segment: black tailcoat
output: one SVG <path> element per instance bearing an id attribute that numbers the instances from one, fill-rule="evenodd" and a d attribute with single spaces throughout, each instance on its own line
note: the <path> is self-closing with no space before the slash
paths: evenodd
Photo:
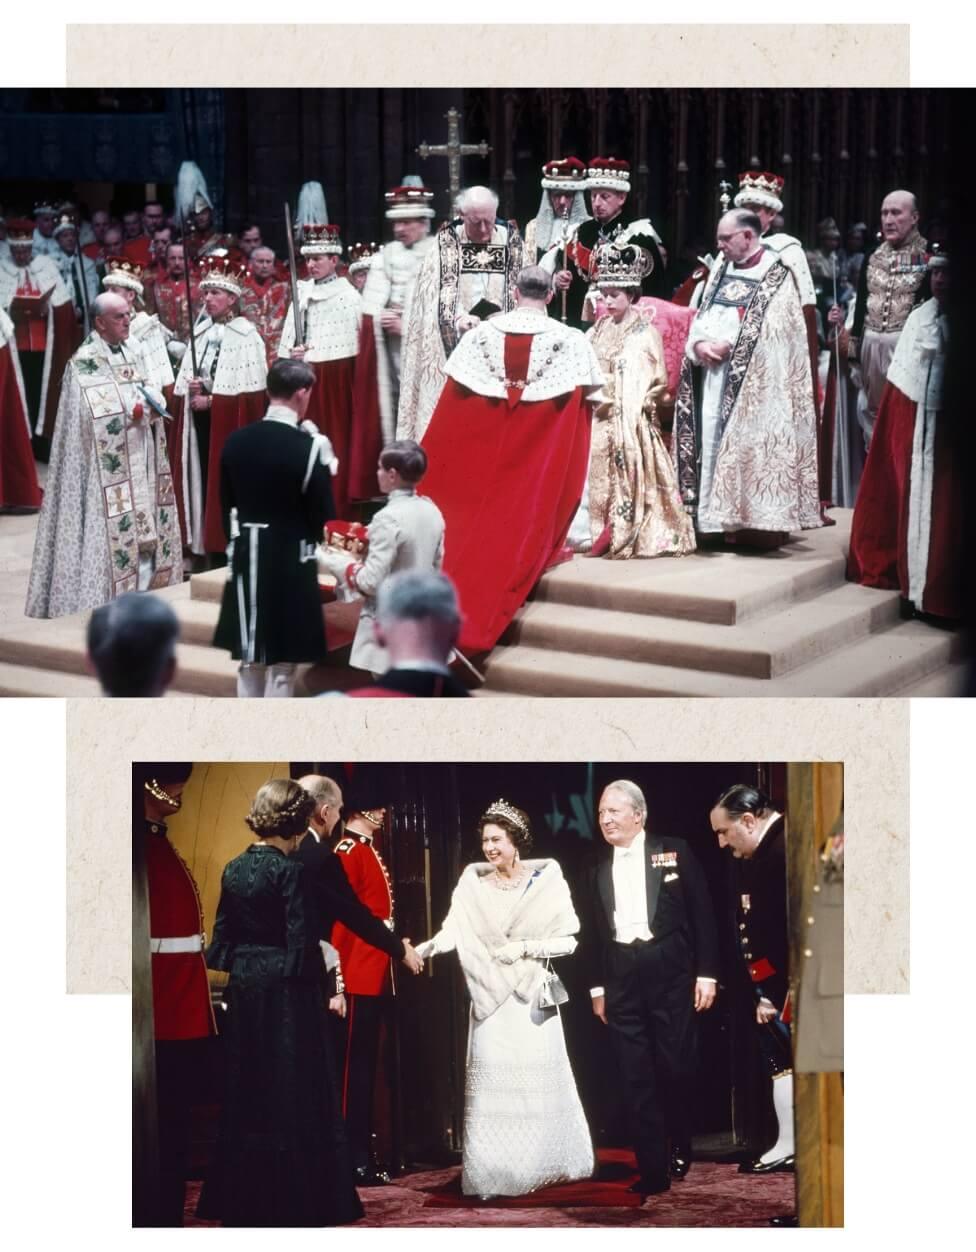
<path id="1" fill-rule="evenodd" d="M 734 861 L 735 913 L 737 946 L 758 1001 L 761 995 L 769 1000 L 782 1012 L 789 987 L 788 956 L 787 879 L 784 821 L 780 817 L 766 833 L 752 857 Z"/>
<path id="2" fill-rule="evenodd" d="M 230 539 L 232 509 L 236 509 L 239 528 L 214 640 L 215 646 L 229 650 L 235 659 L 264 663 L 324 661 L 327 651 L 314 547 L 322 539 L 325 522 L 335 515 L 329 469 L 317 460 L 306 483 L 313 438 L 305 432 L 281 421 L 263 420 L 231 434 L 221 454 L 221 505 L 225 532 Z"/>
<path id="3" fill-rule="evenodd" d="M 607 846 L 588 870 L 577 903 L 582 919 L 580 951 L 588 971 L 589 987 L 605 987 L 605 1009 L 631 1125 L 641 1179 L 649 1189 L 669 1186 L 669 1149 L 686 1155 L 690 1148 L 696 1045 L 694 994 L 696 977 L 719 977 L 713 903 L 701 868 L 685 840 L 647 836 L 644 848 L 648 922 L 652 940 L 621 945 L 614 938 L 613 848 Z"/>

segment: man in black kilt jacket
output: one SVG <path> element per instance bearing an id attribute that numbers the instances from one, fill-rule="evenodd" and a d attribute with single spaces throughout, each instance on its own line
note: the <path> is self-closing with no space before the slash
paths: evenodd
<path id="1" fill-rule="evenodd" d="M 228 581 L 225 587 L 214 643 L 240 661 L 238 696 L 293 696 L 297 663 L 325 661 L 326 639 L 317 575 L 316 549 L 326 522 L 335 516 L 329 465 L 334 455 L 326 437 L 301 427 L 316 378 L 311 368 L 298 360 L 281 359 L 273 365 L 266 378 L 270 404 L 263 420 L 232 433 L 221 454 L 221 504 L 225 532 L 231 544 Z"/>
<path id="2" fill-rule="evenodd" d="M 696 1013 L 710 1009 L 717 990 L 718 956 L 712 902 L 702 869 L 685 841 L 645 833 L 646 802 L 640 788 L 628 779 L 608 784 L 599 801 L 599 825 L 608 845 L 587 870 L 577 900 L 582 922 L 579 954 L 587 971 L 594 1014 L 608 1026 L 631 1126 L 640 1177 L 630 1189 L 645 1197 L 669 1190 L 672 1178 L 684 1179 L 689 1167 L 696 1051 Z"/>

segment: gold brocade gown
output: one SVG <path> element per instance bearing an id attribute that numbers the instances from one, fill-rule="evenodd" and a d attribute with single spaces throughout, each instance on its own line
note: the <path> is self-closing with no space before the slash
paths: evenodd
<path id="1" fill-rule="evenodd" d="M 608 313 L 587 332 L 607 381 L 593 419 L 589 476 L 589 508 L 591 536 L 595 544 L 609 524 L 608 557 L 619 559 L 637 556 L 682 555 L 696 550 L 693 523 L 681 504 L 673 463 L 663 442 L 656 414 L 657 401 L 668 391 L 661 336 L 646 316 L 632 308 L 618 325 Z"/>

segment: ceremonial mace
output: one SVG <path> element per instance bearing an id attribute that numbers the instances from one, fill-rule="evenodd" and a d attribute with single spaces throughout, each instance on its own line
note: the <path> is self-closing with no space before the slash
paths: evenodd
<path id="1" fill-rule="evenodd" d="M 81 252 L 79 248 L 74 257 L 79 278 L 82 298 L 82 306 L 84 331 L 86 339 L 91 331 L 91 321 L 88 295 Z"/>
<path id="2" fill-rule="evenodd" d="M 559 269 L 565 269 L 567 265 L 566 251 L 568 240 L 568 223 L 570 210 L 570 206 L 566 206 L 565 210 L 561 215 L 563 224 L 562 235 L 562 247 L 561 251 L 562 261 Z M 565 324 L 567 321 L 567 303 L 568 289 L 564 287 L 561 292 L 561 321 Z"/>
<path id="3" fill-rule="evenodd" d="M 304 346 L 304 335 L 301 323 L 301 316 L 299 304 L 297 269 L 291 218 L 289 205 L 286 201 L 284 206 L 286 235 L 293 314 L 295 325 L 295 346 Z"/>
<path id="4" fill-rule="evenodd" d="M 841 372 L 840 347 L 840 341 L 841 325 L 836 325 L 835 330 L 834 348 L 836 364 L 836 371 L 834 401 L 834 431 L 833 438 L 836 439 L 836 416 L 839 406 L 839 395 L 843 380 Z M 833 284 L 833 297 L 835 307 L 839 307 L 837 288 L 836 259 L 836 254 L 831 252 L 831 260 Z M 845 438 L 842 449 L 842 460 L 847 461 L 847 447 Z M 848 470 L 845 464 L 844 469 L 845 482 L 848 475 Z M 822 414 L 822 423 L 826 421 L 826 414 Z M 833 466 L 831 466 L 831 473 L 833 476 Z"/>

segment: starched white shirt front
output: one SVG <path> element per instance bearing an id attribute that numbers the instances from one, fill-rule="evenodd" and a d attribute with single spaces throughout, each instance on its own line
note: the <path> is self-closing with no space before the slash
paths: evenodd
<path id="1" fill-rule="evenodd" d="M 646 838 L 645 832 L 641 829 L 628 848 L 616 846 L 613 851 L 612 876 L 614 895 L 614 937 L 617 942 L 628 944 L 636 940 L 649 941 L 652 937 L 647 914 L 647 898 L 644 850 Z"/>

